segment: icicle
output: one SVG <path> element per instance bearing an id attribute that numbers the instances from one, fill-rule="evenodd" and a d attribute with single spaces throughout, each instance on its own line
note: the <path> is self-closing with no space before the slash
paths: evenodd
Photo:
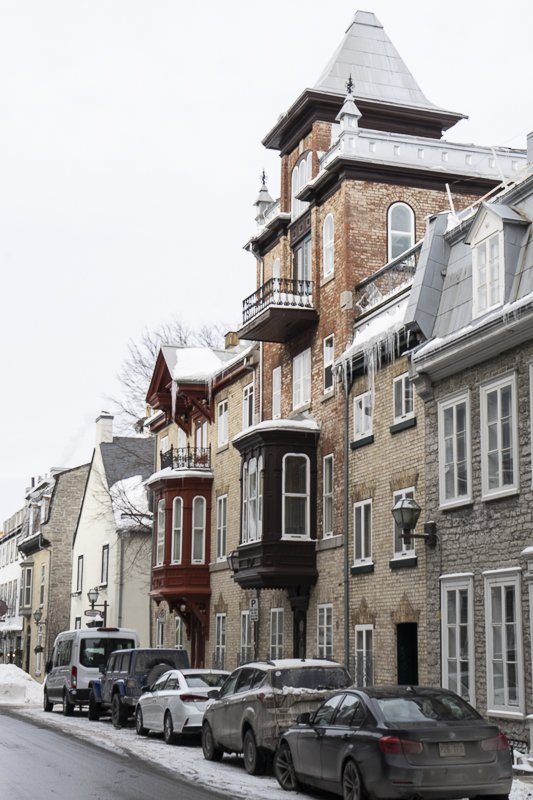
<path id="1" fill-rule="evenodd" d="M 172 378 L 171 387 L 171 408 L 172 420 L 175 420 L 176 412 L 176 408 L 178 388 L 178 384 L 176 380 Z"/>

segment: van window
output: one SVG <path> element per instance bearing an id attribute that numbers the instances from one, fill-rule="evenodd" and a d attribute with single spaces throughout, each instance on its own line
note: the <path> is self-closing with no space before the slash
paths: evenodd
<path id="1" fill-rule="evenodd" d="M 64 639 L 57 643 L 54 649 L 53 660 L 53 666 L 56 667 L 67 666 L 70 664 L 72 651 L 72 639 L 66 640 Z"/>
<path id="2" fill-rule="evenodd" d="M 131 649 L 135 646 L 135 642 L 131 639 L 119 638 L 90 637 L 81 639 L 80 646 L 80 664 L 85 667 L 90 668 L 98 668 L 106 664 L 110 653 L 116 650 Z"/>
<path id="3" fill-rule="evenodd" d="M 120 665 L 117 664 L 117 668 L 122 672 L 126 672 L 129 670 L 130 656 L 131 658 L 130 653 L 124 653 L 120 658 Z"/>

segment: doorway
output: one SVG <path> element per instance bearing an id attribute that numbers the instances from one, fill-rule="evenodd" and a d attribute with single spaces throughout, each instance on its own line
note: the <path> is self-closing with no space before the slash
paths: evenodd
<path id="1" fill-rule="evenodd" d="M 397 681 L 399 685 L 418 685 L 418 646 L 417 623 L 400 623 L 397 626 Z"/>

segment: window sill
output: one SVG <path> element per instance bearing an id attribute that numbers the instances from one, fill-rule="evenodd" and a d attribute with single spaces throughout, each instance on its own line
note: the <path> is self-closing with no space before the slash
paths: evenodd
<path id="1" fill-rule="evenodd" d="M 216 454 L 222 453 L 223 452 L 229 449 L 229 442 L 225 442 L 227 443 L 222 444 L 217 447 Z"/>
<path id="2" fill-rule="evenodd" d="M 321 288 L 325 286 L 331 282 L 335 277 L 335 273 L 333 270 L 333 272 L 326 276 L 321 279 L 320 286 Z"/>
<path id="3" fill-rule="evenodd" d="M 316 541 L 316 548 L 317 552 L 338 548 L 343 546 L 343 536 L 340 534 L 332 535 L 324 536 L 323 538 Z"/>
<path id="4" fill-rule="evenodd" d="M 290 415 L 289 414 L 289 418 L 291 418 L 311 408 L 311 401 L 307 401 L 307 402 L 299 406 L 293 408 Z"/>
<path id="5" fill-rule="evenodd" d="M 108 583 L 109 582 L 104 582 L 100 584 L 99 584 L 98 588 L 101 589 L 107 589 Z"/>
<path id="6" fill-rule="evenodd" d="M 455 500 L 448 501 L 439 505 L 439 510 L 443 512 L 450 511 L 456 509 L 464 508 L 473 505 L 473 498 L 470 496 L 464 498 Z"/>
<path id="7" fill-rule="evenodd" d="M 78 590 L 71 592 L 71 597 L 78 597 L 82 595 L 82 590 Z"/>
<path id="8" fill-rule="evenodd" d="M 526 718 L 525 714 L 519 711 L 510 711 L 503 709 L 499 710 L 493 709 L 487 709 L 486 716 L 498 717 L 503 719 L 514 720 L 523 720 Z"/>
<path id="9" fill-rule="evenodd" d="M 374 572 L 374 562 L 368 562 L 366 563 L 359 563 L 351 566 L 351 570 L 350 571 L 352 576 L 360 574 L 366 574 Z"/>
<path id="10" fill-rule="evenodd" d="M 395 423 L 390 427 L 390 433 L 393 435 L 407 429 L 414 428 L 417 424 L 417 418 L 414 416 Z"/>
<path id="11" fill-rule="evenodd" d="M 370 444 L 374 443 L 374 436 L 375 435 L 371 434 L 364 437 L 362 437 L 351 442 L 350 445 L 351 450 L 356 450 Z"/>
<path id="12" fill-rule="evenodd" d="M 517 487 L 510 487 L 510 488 L 489 493 L 483 494 L 481 498 L 482 502 L 490 502 L 495 500 L 504 499 L 511 496 L 517 495 L 520 493 L 520 489 Z"/>
<path id="13" fill-rule="evenodd" d="M 222 561 L 218 561 L 214 562 L 209 565 L 209 569 L 210 573 L 219 572 L 230 570 L 226 560 Z"/>
<path id="14" fill-rule="evenodd" d="M 390 569 L 395 570 L 417 567 L 417 555 L 406 557 L 402 557 L 394 558 L 389 561 L 389 565 Z"/>
<path id="15" fill-rule="evenodd" d="M 321 402 L 325 402 L 329 400 L 335 396 L 334 388 L 333 388 L 324 392 L 324 393 L 320 399 Z"/>
<path id="16" fill-rule="evenodd" d="M 281 541 L 293 541 L 297 542 L 299 541 L 308 542 L 313 541 L 309 535 L 305 536 L 295 535 L 290 535 L 282 534 Z"/>

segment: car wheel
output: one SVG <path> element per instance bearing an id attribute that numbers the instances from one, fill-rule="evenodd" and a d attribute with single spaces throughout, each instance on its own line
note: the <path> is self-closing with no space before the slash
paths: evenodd
<path id="1" fill-rule="evenodd" d="M 148 735 L 148 730 L 143 724 L 143 719 L 142 710 L 140 706 L 138 706 L 136 711 L 135 720 L 135 726 L 137 735 L 144 736 Z"/>
<path id="2" fill-rule="evenodd" d="M 342 776 L 342 780 L 343 800 L 362 800 L 363 796 L 363 786 L 358 768 L 353 761 L 348 761 L 344 768 Z"/>
<path id="3" fill-rule="evenodd" d="M 62 707 L 62 712 L 64 716 L 72 716 L 74 711 L 74 704 L 70 703 L 66 690 L 63 694 Z"/>
<path id="4" fill-rule="evenodd" d="M 296 776 L 291 751 L 289 745 L 284 741 L 279 747 L 274 755 L 273 766 L 274 774 L 280 785 L 284 790 L 290 791 L 294 791 L 298 789 L 300 784 Z"/>
<path id="5" fill-rule="evenodd" d="M 111 711 L 112 723 L 115 728 L 121 728 L 127 723 L 128 717 L 128 712 L 121 702 L 120 696 L 117 691 L 112 698 Z"/>
<path id="6" fill-rule="evenodd" d="M 49 701 L 48 694 L 45 688 L 43 695 L 43 708 L 45 712 L 51 712 L 53 709 L 53 703 Z"/>
<path id="7" fill-rule="evenodd" d="M 88 719 L 92 721 L 99 721 L 102 712 L 101 704 L 97 702 L 94 694 L 92 689 L 89 694 L 88 711 Z"/>
<path id="8" fill-rule="evenodd" d="M 262 751 L 257 746 L 254 734 L 251 729 L 247 729 L 243 741 L 243 748 L 244 766 L 249 775 L 259 775 L 264 773 L 266 768 L 266 758 Z"/>
<path id="9" fill-rule="evenodd" d="M 165 742 L 170 745 L 175 743 L 175 738 L 172 718 L 171 713 L 167 711 L 164 718 L 164 730 L 163 730 Z"/>
<path id="10" fill-rule="evenodd" d="M 221 761 L 223 757 L 223 750 L 216 746 L 211 727 L 206 721 L 202 727 L 202 733 L 201 737 L 203 754 L 205 759 L 209 761 Z"/>

